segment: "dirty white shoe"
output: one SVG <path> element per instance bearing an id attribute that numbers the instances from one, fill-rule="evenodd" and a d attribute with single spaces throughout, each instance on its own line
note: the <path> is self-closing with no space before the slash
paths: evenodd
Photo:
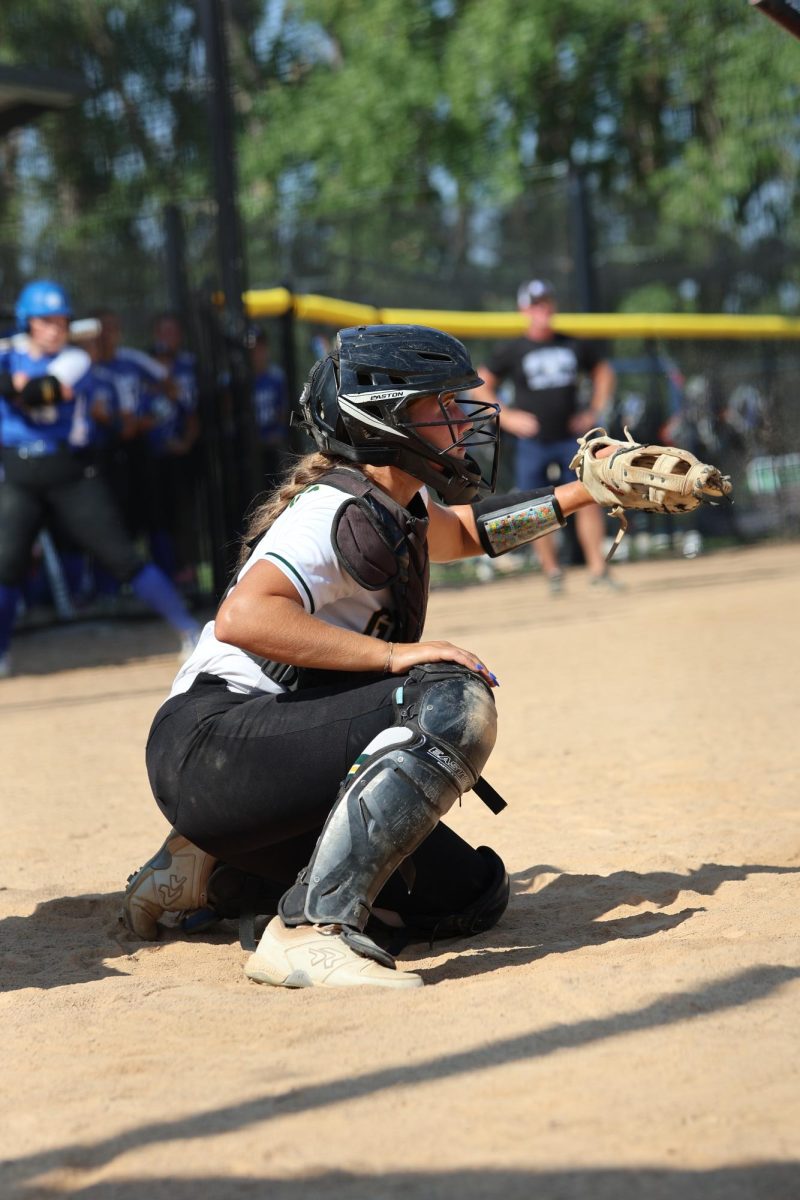
<path id="1" fill-rule="evenodd" d="M 590 575 L 589 582 L 589 586 L 597 591 L 620 592 L 625 590 L 625 585 L 613 574 L 607 568 L 598 575 Z"/>
<path id="2" fill-rule="evenodd" d="M 564 589 L 564 572 L 560 569 L 546 576 L 550 594 L 555 596 L 563 593 Z"/>
<path id="3" fill-rule="evenodd" d="M 399 989 L 423 986 L 423 979 L 417 974 L 398 971 L 357 953 L 342 939 L 337 928 L 308 925 L 291 928 L 285 926 L 277 915 L 268 924 L 256 950 L 249 958 L 244 969 L 246 975 L 254 981 L 289 988 L 374 986 Z"/>
<path id="4" fill-rule="evenodd" d="M 208 880 L 217 860 L 194 845 L 173 829 L 156 854 L 129 878 L 123 902 L 122 918 L 129 930 L 145 940 L 156 940 L 158 936 L 158 923 L 167 915 L 200 909 L 206 904 Z"/>

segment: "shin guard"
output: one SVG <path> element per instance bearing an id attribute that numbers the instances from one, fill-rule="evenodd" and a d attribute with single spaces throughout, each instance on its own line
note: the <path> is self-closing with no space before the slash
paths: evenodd
<path id="1" fill-rule="evenodd" d="M 339 924 L 359 931 L 364 929 L 374 899 L 387 879 L 422 842 L 462 794 L 474 786 L 493 747 L 496 735 L 496 710 L 490 689 L 477 675 L 452 663 L 417 666 L 395 695 L 396 723 L 373 740 L 348 774 L 323 830 L 306 873 L 305 919 L 315 924 Z"/>

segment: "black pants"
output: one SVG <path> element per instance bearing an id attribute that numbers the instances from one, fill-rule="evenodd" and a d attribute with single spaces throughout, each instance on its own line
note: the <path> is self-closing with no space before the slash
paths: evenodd
<path id="1" fill-rule="evenodd" d="M 60 530 L 75 544 L 96 557 L 119 582 L 127 582 L 141 569 L 142 561 L 129 538 L 107 487 L 89 458 L 69 451 L 25 460 L 6 448 L 2 457 L 5 478 L 0 483 L 0 584 L 17 587 L 24 579 L 35 539 L 45 525 Z"/>
<path id="2" fill-rule="evenodd" d="M 167 701 L 156 715 L 147 744 L 147 768 L 154 795 L 167 820 L 191 842 L 233 866 L 288 888 L 310 857 L 345 774 L 371 739 L 394 723 L 392 697 L 403 678 L 366 675 L 362 686 L 340 685 L 278 695 L 241 695 L 228 691 L 223 681 L 211 675 L 200 675 L 189 692 Z M 460 911 L 480 895 L 487 885 L 486 859 L 442 822 L 412 856 L 417 878 L 411 895 L 397 874 L 389 880 L 375 903 L 398 911 L 409 922 L 417 914 Z"/>

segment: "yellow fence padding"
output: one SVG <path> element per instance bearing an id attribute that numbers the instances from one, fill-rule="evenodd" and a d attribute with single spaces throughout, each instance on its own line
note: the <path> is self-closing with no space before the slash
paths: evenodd
<path id="1" fill-rule="evenodd" d="M 248 314 L 251 318 L 270 317 L 285 315 L 294 305 L 295 299 L 290 291 L 282 286 L 277 288 L 253 290 L 245 292 L 243 296 L 244 305 Z"/>
<path id="2" fill-rule="evenodd" d="M 323 323 L 337 328 L 357 325 L 381 323 L 378 310 L 371 306 L 314 295 L 301 295 L 295 297 L 295 314 L 298 319 Z"/>
<path id="3" fill-rule="evenodd" d="M 739 316 L 720 314 L 564 314 L 555 317 L 554 327 L 577 336 L 619 338 L 653 337 L 657 338 L 770 339 L 795 339 L 800 337 L 800 319 L 775 316 Z"/>
<path id="4" fill-rule="evenodd" d="M 384 309 L 380 310 L 383 322 L 389 324 L 416 324 L 434 327 L 458 337 L 514 337 L 523 333 L 526 327 L 525 317 L 518 313 L 459 312 L 440 310 Z"/>
<path id="5" fill-rule="evenodd" d="M 443 310 L 382 308 L 312 294 L 294 295 L 284 288 L 249 290 L 243 297 L 248 316 L 252 318 L 281 316 L 292 309 L 296 318 L 337 328 L 365 324 L 416 324 L 430 326 L 463 338 L 505 338 L 521 335 L 526 327 L 525 317 L 518 313 L 463 312 Z M 676 314 L 558 313 L 552 323 L 557 330 L 577 336 L 610 338 L 763 339 L 800 339 L 800 319 L 768 315 Z"/>

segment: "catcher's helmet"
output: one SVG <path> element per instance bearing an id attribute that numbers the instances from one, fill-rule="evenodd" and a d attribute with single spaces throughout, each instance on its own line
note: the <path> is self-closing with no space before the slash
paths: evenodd
<path id="1" fill-rule="evenodd" d="M 22 290 L 15 305 L 15 316 L 21 333 L 26 330 L 29 319 L 33 317 L 62 316 L 72 317 L 72 308 L 66 291 L 58 284 L 49 280 L 37 280 L 27 284 Z"/>
<path id="2" fill-rule="evenodd" d="M 440 399 L 441 417 L 434 422 L 416 423 L 409 411 L 413 401 L 424 396 L 458 393 L 478 387 L 482 383 L 462 342 L 436 329 L 411 325 L 380 325 L 343 329 L 337 335 L 333 351 L 314 365 L 300 398 L 300 424 L 311 435 L 320 451 L 356 462 L 400 467 L 433 488 L 448 504 L 472 501 L 479 489 L 494 490 L 498 448 L 498 408 L 494 403 L 459 400 L 469 422 L 463 425 L 452 421 Z M 488 446 L 492 457 L 485 474 L 469 454 L 463 457 L 449 453 L 457 446 Z M 453 440 L 442 450 L 424 438 L 424 429 L 432 424 L 449 426 Z"/>

